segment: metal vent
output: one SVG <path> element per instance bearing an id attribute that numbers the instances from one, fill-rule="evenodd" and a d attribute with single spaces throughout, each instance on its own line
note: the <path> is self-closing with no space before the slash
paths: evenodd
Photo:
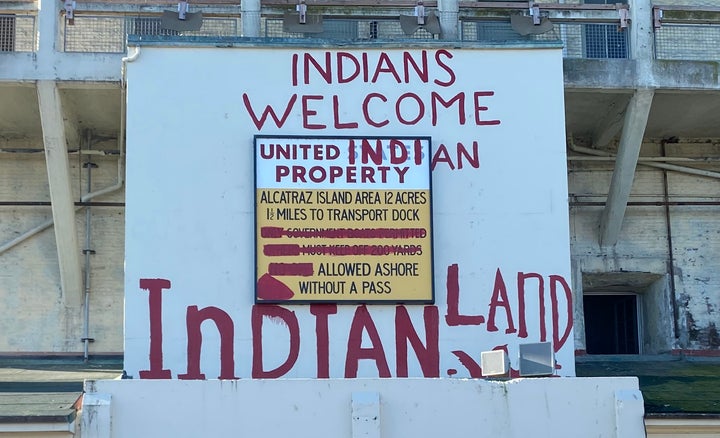
<path id="1" fill-rule="evenodd" d="M 529 376 L 549 376 L 554 374 L 555 366 L 554 353 L 552 343 L 548 342 L 543 343 L 519 344 L 519 374 L 524 377 Z"/>
<path id="2" fill-rule="evenodd" d="M 506 376 L 509 372 L 509 363 L 507 355 L 504 350 L 495 350 L 491 351 L 487 351 L 481 352 L 481 367 L 483 376 Z"/>

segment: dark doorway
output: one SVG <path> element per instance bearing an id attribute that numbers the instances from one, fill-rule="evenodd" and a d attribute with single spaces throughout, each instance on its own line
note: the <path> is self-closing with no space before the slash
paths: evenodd
<path id="1" fill-rule="evenodd" d="M 584 295 L 584 309 L 586 348 L 587 354 L 639 354 L 638 335 L 638 328 L 637 295 L 631 294 L 614 294 L 610 295 Z"/>

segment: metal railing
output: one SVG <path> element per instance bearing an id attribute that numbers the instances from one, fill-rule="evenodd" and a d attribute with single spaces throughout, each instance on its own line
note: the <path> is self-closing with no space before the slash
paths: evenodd
<path id="1" fill-rule="evenodd" d="M 36 20 L 34 15 L 2 14 L 0 17 L 0 52 L 34 52 L 37 48 L 37 41 Z"/>
<path id="2" fill-rule="evenodd" d="M 551 16 L 555 24 L 550 32 L 538 35 L 522 36 L 511 28 L 509 14 L 527 14 L 527 4 L 516 2 L 472 2 L 460 1 L 460 39 L 467 41 L 564 41 L 566 57 L 581 58 L 628 58 L 628 40 L 626 32 L 618 32 L 618 9 L 627 6 L 568 4 L 544 4 L 540 6 L 544 17 Z M 412 15 L 415 0 L 402 0 L 379 3 L 374 0 L 324 0 L 314 6 L 314 13 L 323 17 L 321 30 L 298 32 L 298 26 L 285 26 L 283 14 L 294 11 L 295 0 L 262 0 L 262 14 L 260 20 L 260 35 L 270 38 L 314 38 L 349 41 L 437 40 L 440 36 L 429 32 L 424 26 L 405 34 L 398 18 L 402 15 Z M 124 13 L 105 8 L 95 16 L 89 12 L 77 12 L 74 25 L 64 25 L 62 37 L 64 51 L 75 52 L 125 52 L 126 34 L 167 35 L 172 33 L 161 29 L 159 17 L 160 8 L 156 11 L 143 10 L 143 15 Z M 182 35 L 237 36 L 242 35 L 241 22 L 237 9 L 211 9 L 199 32 L 183 32 Z M 437 7 L 436 1 L 428 0 L 424 3 L 431 10 Z M 155 23 L 144 28 L 137 26 L 143 20 Z M 230 18 L 219 18 L 226 14 L 234 15 Z"/>
<path id="3" fill-rule="evenodd" d="M 570 58 L 628 58 L 628 40 L 626 31 L 620 32 L 617 25 L 602 23 L 555 23 L 552 30 L 543 34 L 523 36 L 513 30 L 508 20 L 462 20 L 460 30 L 461 39 L 465 41 L 486 41 L 491 42 L 514 41 L 564 41 L 564 56 Z M 63 49 L 67 52 L 123 53 L 125 49 L 126 34 L 152 35 L 165 35 L 178 34 L 161 28 L 159 16 L 77 15 L 73 25 L 66 24 L 63 28 Z M 337 39 L 349 41 L 384 40 L 433 40 L 439 38 L 422 28 L 409 35 L 404 34 L 396 17 L 324 19 L 322 33 L 297 33 L 284 31 L 282 18 L 263 17 L 261 21 L 261 32 L 264 37 Z M 181 33 L 183 35 L 240 36 L 240 18 L 213 18 L 205 18 L 201 30 Z"/>
<path id="4" fill-rule="evenodd" d="M 563 41 L 563 57 L 568 58 L 594 58 L 601 59 L 629 57 L 629 44 L 628 32 L 619 30 L 618 26 L 614 24 L 598 23 L 574 23 L 554 22 L 551 30 L 539 34 L 521 35 L 513 29 L 509 21 L 462 21 L 461 34 L 463 41 L 515 42 L 522 41 Z"/>
<path id="5" fill-rule="evenodd" d="M 655 31 L 655 59 L 672 60 L 689 60 L 712 61 L 720 61 L 720 25 L 673 24 L 665 24 Z"/>
<path id="6" fill-rule="evenodd" d="M 687 60 L 720 61 L 720 7 L 666 6 L 654 6 L 653 13 L 655 32 L 655 58 L 665 60 Z"/>
<path id="7" fill-rule="evenodd" d="M 459 21 L 460 38 L 465 41 L 531 41 L 560 40 L 564 45 L 563 53 L 566 58 L 594 58 L 605 59 L 630 57 L 629 28 L 620 29 L 617 20 L 618 13 L 613 5 L 541 4 L 542 12 L 551 18 L 554 27 L 546 33 L 523 36 L 514 31 L 510 25 L 509 14 L 526 13 L 517 2 L 502 3 L 461 2 Z M 344 10 L 335 4 L 341 0 L 325 0 L 322 13 L 324 17 L 322 33 L 287 32 L 283 27 L 282 10 L 290 10 L 290 0 L 263 0 L 263 14 L 261 20 L 261 35 L 266 37 L 339 39 L 348 41 L 385 40 L 433 40 L 439 37 L 421 28 L 409 36 L 404 33 L 397 18 L 399 14 L 412 13 L 405 7 L 415 2 L 390 2 L 381 7 L 374 1 L 346 2 Z M 159 35 L 171 33 L 160 28 L 160 12 L 164 7 L 155 7 L 150 11 L 144 6 L 137 12 L 122 11 L 110 1 L 103 12 L 77 11 L 73 25 L 62 19 L 60 40 L 62 49 L 67 52 L 122 53 L 126 51 L 127 34 Z M 655 25 L 654 42 L 656 60 L 687 60 L 720 61 L 720 8 L 679 6 L 654 6 Z M 38 33 L 36 12 L 28 9 L 13 11 L 6 9 L 0 16 L 0 52 L 31 52 L 37 50 Z M 181 33 L 192 36 L 221 36 L 236 37 L 242 34 L 239 8 L 218 10 L 204 18 L 203 25 L 199 31 Z M 425 5 L 432 8 L 435 2 L 428 0 Z M 357 11 L 347 9 L 355 3 Z"/>
<path id="8" fill-rule="evenodd" d="M 299 38 L 308 37 L 312 38 L 335 39 L 354 41 L 413 39 L 414 40 L 430 40 L 437 39 L 437 36 L 430 33 L 424 29 L 419 29 L 409 36 L 404 33 L 397 18 L 382 18 L 362 19 L 358 18 L 346 19 L 327 19 L 323 20 L 322 32 L 314 33 L 297 33 L 285 32 L 283 28 L 283 20 L 278 18 L 262 18 L 263 36 L 268 37 Z"/>
<path id="9" fill-rule="evenodd" d="M 162 28 L 160 17 L 154 16 L 96 15 L 77 15 L 72 25 L 65 21 L 62 31 L 63 51 L 68 52 L 120 53 L 126 52 L 126 38 L 128 34 L 141 35 L 171 35 L 179 33 Z M 183 35 L 206 36 L 239 36 L 239 19 L 231 17 L 223 18 L 210 17 L 204 19 L 201 30 L 184 32 Z"/>

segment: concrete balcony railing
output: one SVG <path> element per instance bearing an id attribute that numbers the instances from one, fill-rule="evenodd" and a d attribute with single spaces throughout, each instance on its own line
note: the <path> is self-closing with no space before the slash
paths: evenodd
<path id="1" fill-rule="evenodd" d="M 705 7 L 675 6 L 668 6 L 655 5 L 653 11 L 655 34 L 655 59 L 681 60 L 720 61 L 720 7 Z"/>
<path id="2" fill-rule="evenodd" d="M 628 27 L 633 23 L 622 20 L 624 6 L 590 4 L 538 3 L 540 15 L 553 21 L 553 29 L 541 34 L 521 36 L 510 26 L 510 14 L 528 14 L 528 4 L 524 2 L 461 2 L 458 15 L 459 27 L 458 38 L 464 41 L 511 42 L 540 40 L 563 41 L 565 58 L 631 58 Z M 260 36 L 267 38 L 318 38 L 351 41 L 433 40 L 440 38 L 421 28 L 410 36 L 402 32 L 398 15 L 412 15 L 415 0 L 403 0 L 382 2 L 371 0 L 309 0 L 308 14 L 323 15 L 323 31 L 319 33 L 294 33 L 283 30 L 283 14 L 294 9 L 295 0 L 263 0 L 260 13 Z M 173 9 L 177 2 L 165 0 L 131 0 L 127 1 L 89 2 L 78 3 L 72 23 L 59 15 L 57 51 L 73 53 L 125 53 L 127 35 L 166 35 L 177 34 L 162 28 L 160 17 L 163 10 Z M 655 59 L 694 60 L 720 60 L 720 8 L 694 8 L 690 6 L 655 6 L 654 55 Z M 26 0 L 0 1 L 0 52 L 31 52 L 37 49 L 38 34 L 36 2 Z M 238 37 L 243 35 L 240 5 L 237 0 L 202 0 L 202 5 L 191 1 L 191 11 L 202 10 L 204 17 L 202 28 L 198 31 L 181 33 L 190 36 Z M 433 1 L 425 1 L 426 10 L 436 10 L 437 4 Z"/>

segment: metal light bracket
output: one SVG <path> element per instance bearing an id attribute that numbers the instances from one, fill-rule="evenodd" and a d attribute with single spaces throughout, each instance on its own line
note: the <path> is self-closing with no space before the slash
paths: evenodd
<path id="1" fill-rule="evenodd" d="M 73 25 L 74 23 L 74 12 L 76 8 L 76 1 L 74 0 L 64 0 L 64 5 L 65 17 L 68 21 L 68 24 Z"/>
<path id="2" fill-rule="evenodd" d="M 540 9 L 539 5 L 531 1 L 529 3 L 529 14 L 532 18 L 533 25 L 539 25 L 541 24 L 541 20 Z"/>
<path id="3" fill-rule="evenodd" d="M 662 27 L 663 11 L 660 7 L 654 7 L 653 10 L 653 24 L 655 29 L 659 29 Z"/>
<path id="4" fill-rule="evenodd" d="M 304 0 L 299 0 L 299 2 L 296 6 L 296 10 L 298 13 L 298 22 L 301 24 L 306 24 L 307 22 L 307 6 Z"/>
<path id="5" fill-rule="evenodd" d="M 627 4 L 615 4 L 619 15 L 619 30 L 622 31 L 628 27 L 629 15 L 629 10 Z"/>

